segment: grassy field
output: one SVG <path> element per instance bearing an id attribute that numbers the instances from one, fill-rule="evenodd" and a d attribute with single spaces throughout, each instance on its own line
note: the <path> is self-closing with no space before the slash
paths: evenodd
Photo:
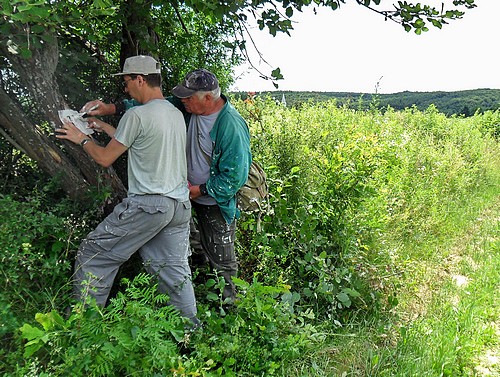
<path id="1" fill-rule="evenodd" d="M 446 118 L 431 109 L 425 113 L 412 112 L 364 115 L 340 111 L 341 115 L 326 106 L 331 117 L 324 115 L 319 106 L 314 109 L 325 116 L 321 122 L 307 109 L 294 117 L 288 112 L 284 117 L 306 140 L 314 140 L 315 132 L 333 132 L 325 118 L 334 119 L 335 130 L 344 128 L 349 137 L 339 144 L 348 145 L 361 171 L 360 160 L 377 159 L 371 173 L 374 189 L 365 191 L 364 203 L 351 212 L 349 221 L 359 227 L 370 224 L 372 236 L 365 239 L 367 251 L 357 250 L 351 260 L 363 265 L 371 283 L 372 295 L 381 295 L 386 305 L 354 310 L 340 328 L 326 322 L 324 345 L 283 368 L 282 376 L 500 376 L 500 172 L 498 145 L 492 144 L 488 153 L 488 142 L 472 141 L 477 135 L 477 125 L 499 126 L 492 113 L 474 119 Z M 483 167 L 469 165 L 484 147 Z M 361 143 L 363 154 L 353 152 Z M 319 148 L 311 147 L 307 153 L 314 154 Z"/>
<path id="2" fill-rule="evenodd" d="M 404 249 L 400 251 L 401 255 L 414 255 L 411 259 L 395 261 L 401 265 L 401 273 L 390 281 L 397 289 L 397 305 L 382 317 L 367 318 L 363 313 L 354 317 L 341 331 L 331 334 L 323 347 L 284 369 L 283 376 L 500 376 L 500 197 L 496 188 L 496 194 L 467 213 L 469 218 L 463 220 L 464 229 L 454 237 L 439 245 L 423 245 L 406 253 Z"/>
<path id="3" fill-rule="evenodd" d="M 500 112 L 488 112 L 468 118 L 446 116 L 432 107 L 423 112 L 415 109 L 358 111 L 337 106 L 335 102 L 305 105 L 301 108 L 288 108 L 270 101 L 235 103 L 251 126 L 253 156 L 267 171 L 270 190 L 269 207 L 259 216 L 246 214 L 238 221 L 237 250 L 240 262 L 239 301 L 228 310 L 220 295 L 224 282 L 214 275 L 194 279 L 200 318 L 205 325 L 201 331 L 185 334 L 183 320 L 167 303 L 168 297 L 157 294 L 155 281 L 146 275 L 126 276 L 115 287 L 117 294 L 105 309 L 72 302 L 71 289 L 72 262 L 80 240 L 99 220 L 99 211 L 78 209 L 71 201 L 50 199 L 50 184 L 20 197 L 15 192 L 0 195 L 0 285 L 1 323 L 0 375 L 5 376 L 261 376 L 305 377 L 328 376 L 441 376 L 454 377 L 500 375 L 500 275 L 500 150 L 498 146 Z"/>

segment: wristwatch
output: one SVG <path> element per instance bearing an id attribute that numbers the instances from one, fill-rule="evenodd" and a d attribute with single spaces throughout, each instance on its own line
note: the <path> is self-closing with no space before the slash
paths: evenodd
<path id="1" fill-rule="evenodd" d="M 202 196 L 208 195 L 208 191 L 207 190 L 205 182 L 204 184 L 199 185 L 200 192 Z"/>
<path id="2" fill-rule="evenodd" d="M 84 145 L 90 141 L 91 141 L 91 138 L 88 138 L 88 137 L 84 139 L 80 142 L 80 146 L 84 147 Z"/>

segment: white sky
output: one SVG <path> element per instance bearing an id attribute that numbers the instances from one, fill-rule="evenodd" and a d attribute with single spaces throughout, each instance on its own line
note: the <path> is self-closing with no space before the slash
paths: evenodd
<path id="1" fill-rule="evenodd" d="M 453 21 L 439 29 L 429 26 L 429 31 L 420 35 L 405 32 L 402 26 L 391 21 L 384 21 L 382 16 L 352 2 L 342 6 L 335 11 L 321 7 L 316 15 L 312 14 L 312 8 L 292 18 L 297 21 L 290 37 L 281 34 L 274 38 L 265 31 L 253 30 L 252 35 L 265 59 L 271 66 L 261 63 L 254 53 L 253 63 L 268 75 L 273 68 L 280 67 L 285 80 L 279 80 L 279 90 L 349 92 L 374 93 L 378 81 L 378 93 L 394 93 L 404 91 L 452 91 L 483 88 L 500 89 L 500 59 L 499 55 L 500 29 L 498 22 L 500 15 L 500 0 L 476 0 L 477 7 L 467 11 L 462 19 Z M 256 71 L 248 70 L 248 64 L 236 69 L 237 79 L 231 90 L 252 91 L 270 91 L 275 89 L 271 82 L 261 79 Z M 384 0 L 386 10 L 396 1 Z M 435 0 L 427 0 L 428 5 Z"/>

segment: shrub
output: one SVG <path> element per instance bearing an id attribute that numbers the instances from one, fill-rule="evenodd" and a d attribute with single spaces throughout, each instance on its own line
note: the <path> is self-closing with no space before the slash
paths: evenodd
<path id="1" fill-rule="evenodd" d="M 152 283 L 149 275 L 140 274 L 131 282 L 124 278 L 125 292 L 117 295 L 104 310 L 92 305 L 86 308 L 81 304 L 76 305 L 69 319 L 65 320 L 55 310 L 45 314 L 37 314 L 36 319 L 42 328 L 24 324 L 21 331 L 26 341 L 24 357 L 29 358 L 36 353 L 37 357 L 33 362 L 37 365 L 38 371 L 58 376 L 113 376 L 133 374 L 141 370 L 141 375 L 151 376 L 157 373 L 168 374 L 171 368 L 177 366 L 180 358 L 178 344 L 184 335 L 183 321 L 175 308 L 166 304 L 169 296 L 157 294 L 157 286 Z M 27 364 L 33 369 L 33 364 Z"/>
<path id="2" fill-rule="evenodd" d="M 100 309 L 92 305 L 86 308 L 80 304 L 75 307 L 70 317 L 66 320 L 55 311 L 36 315 L 36 320 L 41 327 L 25 323 L 20 330 L 26 340 L 24 355 L 27 362 L 24 367 L 19 367 L 18 373 L 35 372 L 39 374 L 55 376 L 119 376 L 139 373 L 144 376 L 172 375 L 183 376 L 193 375 L 204 376 L 250 376 L 258 374 L 274 375 L 287 360 L 297 358 L 305 348 L 309 347 L 321 338 L 312 326 L 306 323 L 307 317 L 294 313 L 294 304 L 298 299 L 284 287 L 265 287 L 258 283 L 248 284 L 236 278 L 236 282 L 243 293 L 240 300 L 230 312 L 218 312 L 202 306 L 202 318 L 205 324 L 204 330 L 193 333 L 185 332 L 185 322 L 174 307 L 167 305 L 168 296 L 157 293 L 157 286 L 148 274 L 140 274 L 132 281 L 124 279 L 125 291 L 112 300 L 108 307 Z"/>

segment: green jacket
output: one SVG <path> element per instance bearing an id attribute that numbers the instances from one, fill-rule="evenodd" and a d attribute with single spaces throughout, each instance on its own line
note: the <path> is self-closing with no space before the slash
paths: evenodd
<path id="1" fill-rule="evenodd" d="M 237 207 L 236 194 L 248 179 L 248 174 L 252 158 L 250 147 L 250 136 L 248 127 L 245 121 L 238 112 L 230 103 L 226 97 L 222 96 L 225 101 L 225 105 L 221 110 L 210 133 L 210 136 L 214 145 L 212 155 L 210 173 L 210 177 L 206 183 L 207 190 L 210 195 L 215 198 L 227 223 L 232 223 L 235 218 L 239 218 L 240 212 Z M 166 98 L 183 112 L 186 122 L 188 127 L 191 114 L 187 112 L 179 98 L 173 97 Z M 127 108 L 132 106 L 126 104 Z"/>

